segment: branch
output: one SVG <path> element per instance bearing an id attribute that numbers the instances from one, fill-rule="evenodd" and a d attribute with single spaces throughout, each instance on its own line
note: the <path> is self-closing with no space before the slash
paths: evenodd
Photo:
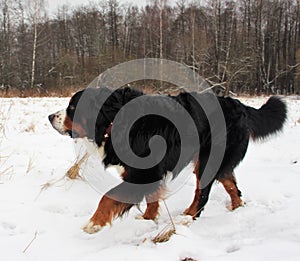
<path id="1" fill-rule="evenodd" d="M 38 234 L 37 230 L 34 235 L 34 237 L 31 241 L 23 251 L 23 253 L 25 253 L 36 239 Z"/>
<path id="2" fill-rule="evenodd" d="M 300 64 L 300 63 L 298 63 L 294 65 L 288 65 L 286 66 L 290 69 L 289 70 L 285 70 L 278 73 L 272 80 L 265 83 L 265 86 L 269 86 L 271 84 L 278 78 L 283 74 L 284 74 L 291 71 L 295 68 L 297 68 Z"/>

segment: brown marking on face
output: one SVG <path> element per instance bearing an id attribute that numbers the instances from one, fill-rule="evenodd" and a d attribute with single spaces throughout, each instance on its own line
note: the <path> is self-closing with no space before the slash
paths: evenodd
<path id="1" fill-rule="evenodd" d="M 72 121 L 68 115 L 65 118 L 63 125 L 64 126 L 64 130 L 67 131 L 72 131 L 76 132 L 79 136 L 81 138 L 86 137 L 86 133 L 83 127 L 78 123 L 76 123 L 72 122 Z"/>
<path id="2" fill-rule="evenodd" d="M 233 174 L 229 174 L 224 178 L 219 179 L 219 180 L 223 185 L 225 189 L 229 195 L 231 199 L 232 210 L 233 210 L 243 205 L 243 201 L 241 200 L 239 191 L 237 187 L 236 180 Z"/>
<path id="3" fill-rule="evenodd" d="M 102 227 L 106 225 L 107 224 L 112 224 L 113 219 L 118 217 L 131 208 L 132 204 L 120 202 L 108 197 L 104 195 L 101 200 L 96 211 L 90 220 L 94 223 L 94 226 L 100 225 Z"/>

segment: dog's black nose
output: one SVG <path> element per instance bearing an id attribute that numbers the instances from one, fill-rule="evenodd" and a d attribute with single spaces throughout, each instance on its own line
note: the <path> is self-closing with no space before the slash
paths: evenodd
<path id="1" fill-rule="evenodd" d="M 52 114 L 48 116 L 48 118 L 50 122 L 51 123 L 52 123 L 55 117 L 55 116 L 56 115 Z"/>

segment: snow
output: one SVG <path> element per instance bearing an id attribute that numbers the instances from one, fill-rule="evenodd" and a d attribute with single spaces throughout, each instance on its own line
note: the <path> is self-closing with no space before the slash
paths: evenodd
<path id="1" fill-rule="evenodd" d="M 300 213 L 299 209 L 300 197 L 299 191 L 300 179 L 300 124 L 296 122 L 300 117 L 300 100 L 296 97 L 286 98 L 289 108 L 289 118 L 284 130 L 280 135 L 262 143 L 251 143 L 244 160 L 236 170 L 238 185 L 243 194 L 244 206 L 231 213 L 225 206 L 230 203 L 229 198 L 222 186 L 216 182 L 213 188 L 210 199 L 204 212 L 198 220 L 192 222 L 180 214 L 191 204 L 195 183 L 193 174 L 183 182 L 182 186 L 165 201 L 176 224 L 176 232 L 167 243 L 155 244 L 150 240 L 170 223 L 165 206 L 161 204 L 160 216 L 157 223 L 134 219 L 141 212 L 136 208 L 132 208 L 128 215 L 114 221 L 113 225 L 106 227 L 96 234 L 91 235 L 84 233 L 81 229 L 94 212 L 103 193 L 119 180 L 114 169 L 106 173 L 96 157 L 91 157 L 81 173 L 87 180 L 71 180 L 65 177 L 65 173 L 74 162 L 80 141 L 75 147 L 73 140 L 54 131 L 48 122 L 47 115 L 63 108 L 68 104 L 68 99 L 54 98 L 0 99 L 0 250 L 0 260 L 142 260 L 181 260 L 187 258 L 209 261 L 238 260 L 300 260 Z M 263 104 L 267 98 L 241 98 L 244 103 L 257 107 Z M 96 190 L 92 178 L 97 182 L 103 182 L 102 191 Z M 93 177 L 88 169 L 99 171 L 99 177 Z M 192 173 L 191 167 L 187 167 L 183 172 Z M 146 208 L 143 202 L 141 209 Z"/>

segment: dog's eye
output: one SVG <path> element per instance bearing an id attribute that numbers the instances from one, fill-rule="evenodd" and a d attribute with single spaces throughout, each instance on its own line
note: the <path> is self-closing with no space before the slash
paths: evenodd
<path id="1" fill-rule="evenodd" d="M 69 109 L 71 110 L 75 110 L 75 106 L 71 105 L 69 105 Z"/>

